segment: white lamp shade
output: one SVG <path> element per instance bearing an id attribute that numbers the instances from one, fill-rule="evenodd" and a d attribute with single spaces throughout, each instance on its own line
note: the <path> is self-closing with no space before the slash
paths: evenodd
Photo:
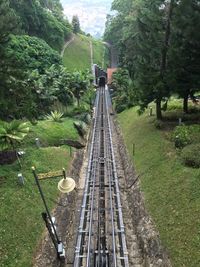
<path id="1" fill-rule="evenodd" d="M 61 191 L 63 193 L 68 193 L 74 190 L 74 189 L 76 185 L 75 181 L 71 178 L 70 177 L 66 177 L 66 178 L 61 179 L 58 184 L 58 188 L 60 192 Z"/>

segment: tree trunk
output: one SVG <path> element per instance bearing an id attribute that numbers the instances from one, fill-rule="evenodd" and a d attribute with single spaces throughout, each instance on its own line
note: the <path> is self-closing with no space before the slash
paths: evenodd
<path id="1" fill-rule="evenodd" d="M 80 98 L 78 96 L 77 101 L 78 108 L 80 105 Z"/>
<path id="2" fill-rule="evenodd" d="M 171 30 L 171 23 L 174 5 L 174 1 L 176 0 L 171 0 L 168 4 L 166 11 L 167 13 L 167 19 L 165 32 L 165 36 L 163 46 L 161 53 L 161 57 L 160 74 L 160 78 L 163 84 L 163 88 L 159 91 L 158 96 L 159 99 L 166 95 L 166 91 L 167 89 L 165 84 L 165 80 L 164 80 L 167 67 L 167 59 L 169 46 L 170 42 Z M 161 100 L 156 99 L 158 100 L 156 101 L 157 115 L 157 119 L 162 119 L 161 104 Z"/>
<path id="3" fill-rule="evenodd" d="M 188 113 L 188 95 L 186 95 L 183 100 L 183 109 L 184 113 Z"/>
<path id="4" fill-rule="evenodd" d="M 171 0 L 169 4 L 168 3 L 167 18 L 165 34 L 165 38 L 163 47 L 161 56 L 161 60 L 160 73 L 162 80 L 163 78 L 166 70 L 167 64 L 167 55 L 169 47 L 169 44 L 171 32 L 171 24 L 172 16 L 174 5 L 174 0 Z"/>
<path id="5" fill-rule="evenodd" d="M 162 120 L 162 114 L 161 105 L 161 101 L 162 100 L 158 99 L 156 101 L 156 115 L 158 120 Z"/>

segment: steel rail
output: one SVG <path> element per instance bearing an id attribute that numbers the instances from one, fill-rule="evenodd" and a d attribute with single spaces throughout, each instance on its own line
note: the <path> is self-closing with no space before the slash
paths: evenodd
<path id="1" fill-rule="evenodd" d="M 96 181 L 96 174 L 95 172 L 93 179 L 94 177 L 93 181 L 91 181 L 93 185 L 92 190 L 91 206 L 90 209 L 90 215 L 89 230 L 88 228 L 89 234 L 88 240 L 87 253 L 87 257 L 86 266 L 89 267 L 90 267 L 91 257 L 90 258 L 91 248 L 91 243 L 92 231 L 93 223 L 94 205 L 94 200 L 95 194 L 94 196 Z M 99 111 L 101 104 L 100 97 L 98 97 L 97 110 L 96 114 L 97 122 L 99 122 Z M 97 141 L 98 139 L 99 143 L 97 144 L 99 148 L 100 150 L 100 143 L 99 137 L 100 139 L 100 134 L 99 127 L 96 127 L 100 125 L 96 124 L 95 132 L 97 133 L 97 140 L 94 140 Z M 96 154 L 95 156 L 98 158 L 99 153 Z M 97 161 L 95 161 L 95 164 L 97 164 Z M 100 94 L 98 91 L 98 95 Z M 98 168 L 99 170 L 99 166 L 98 164 Z M 99 150 L 97 151 L 99 152 Z"/>
<path id="2" fill-rule="evenodd" d="M 108 90 L 101 86 L 97 91 L 95 106 L 95 111 L 92 132 L 92 140 L 89 152 L 89 158 L 84 191 L 80 215 L 80 220 L 75 252 L 74 267 L 93 267 L 91 266 L 100 267 L 129 267 L 128 257 L 122 211 L 118 178 L 113 145 L 111 124 L 109 110 L 111 106 L 111 100 L 109 103 L 109 94 Z M 111 238 L 109 239 L 110 235 L 106 236 L 108 229 L 111 234 Z M 94 216 L 98 218 L 98 220 L 94 220 Z M 97 243 L 97 250 L 95 247 Z M 97 259 L 95 255 L 98 255 Z M 108 244 L 109 246 L 107 251 Z"/>
<path id="3" fill-rule="evenodd" d="M 113 262 L 112 261 L 113 267 L 117 267 L 116 246 L 115 233 L 115 229 L 114 224 L 115 226 L 114 219 L 114 212 L 112 192 L 113 191 L 112 187 L 113 181 L 111 178 L 112 170 L 111 158 L 110 149 L 111 151 L 110 145 L 112 144 L 105 143 L 106 153 L 106 173 L 108 177 L 109 187 L 109 195 L 110 211 L 111 219 L 112 237 L 112 252 L 113 252 L 112 256 Z M 110 132 L 106 131 L 106 140 L 109 139 L 109 133 Z M 108 128 L 108 120 L 106 120 L 106 128 Z M 106 105 L 105 104 L 105 109 L 109 108 Z M 104 91 L 104 98 L 105 96 L 105 89 Z M 106 110 L 105 111 L 106 113 Z"/>
<path id="4" fill-rule="evenodd" d="M 120 230 L 119 235 L 121 238 L 121 243 L 122 247 L 121 256 L 123 259 L 122 259 L 124 262 L 124 267 L 129 267 L 128 254 L 126 243 L 125 232 L 124 222 L 123 221 L 122 208 L 120 196 L 119 183 L 117 175 L 117 171 L 115 157 L 113 146 L 112 131 L 111 125 L 109 112 L 108 109 L 108 101 L 109 93 L 107 88 L 105 89 L 106 95 L 105 99 L 107 108 L 106 110 L 107 112 L 108 126 L 109 124 L 108 130 L 109 128 L 109 136 L 111 147 L 112 162 L 113 168 L 113 173 L 115 182 L 116 196 L 118 210 L 119 218 L 119 228 L 120 226 L 119 232 Z"/>
<path id="5" fill-rule="evenodd" d="M 95 109 L 94 120 L 94 124 L 93 128 L 92 139 L 89 157 L 89 161 L 87 171 L 87 177 L 86 177 L 84 193 L 83 198 L 81 209 L 80 222 L 79 226 L 77 239 L 75 253 L 74 267 L 79 267 L 80 265 L 79 266 L 81 255 L 81 246 L 83 241 L 83 237 L 82 232 L 83 231 L 86 214 L 86 209 L 87 199 L 89 192 L 89 181 L 91 173 L 92 166 L 92 162 L 94 147 L 95 138 L 97 122 L 97 112 Z M 97 108 L 99 101 L 99 95 L 97 92 L 95 104 L 95 108 Z"/>

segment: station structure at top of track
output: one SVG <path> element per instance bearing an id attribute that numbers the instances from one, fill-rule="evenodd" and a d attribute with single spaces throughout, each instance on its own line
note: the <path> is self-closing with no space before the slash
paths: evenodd
<path id="1" fill-rule="evenodd" d="M 74 267 L 128 267 L 129 265 L 127 248 L 126 244 L 125 229 L 123 221 L 122 207 L 120 197 L 120 193 L 116 167 L 112 136 L 112 122 L 110 118 L 110 113 L 112 108 L 109 91 L 106 85 L 107 74 L 95 65 L 95 75 L 98 86 L 96 96 L 91 137 L 91 143 L 89 149 L 89 157 L 82 203 L 80 214 L 80 219 L 77 236 L 74 263 Z"/>

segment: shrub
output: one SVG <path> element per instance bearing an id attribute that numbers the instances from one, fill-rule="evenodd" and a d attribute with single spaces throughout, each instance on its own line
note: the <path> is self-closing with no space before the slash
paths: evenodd
<path id="1" fill-rule="evenodd" d="M 80 137 L 84 138 L 87 133 L 87 125 L 82 121 L 80 122 L 74 122 L 73 124 L 78 133 Z"/>
<path id="2" fill-rule="evenodd" d="M 115 107 L 116 112 L 119 113 L 120 113 L 127 109 L 127 104 L 116 104 Z"/>
<path id="3" fill-rule="evenodd" d="M 182 148 L 187 145 L 193 143 L 199 143 L 200 141 L 200 125 L 196 124 L 188 126 L 177 126 L 174 131 L 173 134 L 173 139 L 175 143 L 175 146 L 179 148 Z"/>
<path id="4" fill-rule="evenodd" d="M 187 128 L 188 127 L 182 126 L 177 126 L 174 131 L 173 134 L 173 138 L 175 145 L 176 148 L 182 148 L 191 143 L 191 140 L 189 132 Z"/>
<path id="5" fill-rule="evenodd" d="M 181 153 L 181 157 L 183 161 L 183 163 L 187 166 L 191 167 L 198 168 L 200 167 L 200 143 L 198 144 L 192 144 L 187 146 L 183 149 Z"/>
<path id="6" fill-rule="evenodd" d="M 19 121 L 13 120 L 15 121 L 13 121 L 9 123 L 5 122 L 1 122 L 0 129 L 0 148 L 1 150 L 5 150 L 11 148 L 14 150 L 15 148 L 16 143 L 20 143 L 28 133 L 29 132 L 29 128 L 27 125 L 27 123 L 22 123 Z"/>
<path id="7" fill-rule="evenodd" d="M 90 113 L 83 113 L 81 114 L 76 116 L 76 120 L 77 119 L 84 122 L 85 123 L 89 125 L 90 124 L 92 119 Z"/>
<path id="8" fill-rule="evenodd" d="M 154 122 L 155 128 L 160 129 L 160 130 L 164 128 L 164 122 L 160 120 L 157 120 Z"/>
<path id="9" fill-rule="evenodd" d="M 51 113 L 45 117 L 47 120 L 58 122 L 62 122 L 62 119 L 63 113 L 62 113 L 58 111 L 51 111 Z"/>
<path id="10" fill-rule="evenodd" d="M 79 106 L 72 107 L 74 108 L 67 110 L 69 111 L 66 111 L 64 115 L 67 117 L 72 117 L 83 114 L 84 113 L 86 113 L 90 111 L 89 107 L 88 107 L 85 105 L 81 105 L 78 107 Z"/>
<path id="11" fill-rule="evenodd" d="M 183 109 L 183 106 L 182 101 L 174 99 L 173 101 L 169 101 L 167 109 L 168 111 L 181 110 Z"/>

